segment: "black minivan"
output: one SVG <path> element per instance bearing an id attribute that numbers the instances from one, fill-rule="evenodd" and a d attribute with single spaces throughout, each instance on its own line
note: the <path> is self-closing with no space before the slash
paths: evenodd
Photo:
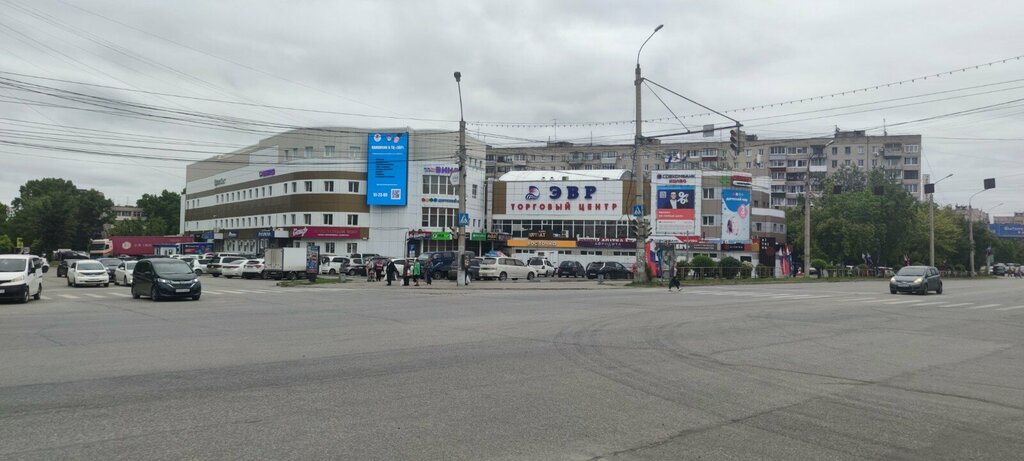
<path id="1" fill-rule="evenodd" d="M 168 258 L 148 258 L 139 261 L 135 266 L 133 272 L 133 283 L 131 287 L 132 298 L 137 299 L 144 295 L 148 296 L 154 301 L 173 298 L 190 298 L 194 300 L 200 299 L 202 289 L 200 281 L 187 262 L 176 259 Z"/>

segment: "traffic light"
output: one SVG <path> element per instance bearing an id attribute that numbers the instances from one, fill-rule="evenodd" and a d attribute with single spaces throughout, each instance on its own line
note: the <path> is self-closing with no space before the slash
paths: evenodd
<path id="1" fill-rule="evenodd" d="M 646 239 L 650 234 L 650 225 L 648 221 L 643 218 L 634 220 L 634 228 L 636 235 L 638 239 Z"/>
<path id="2" fill-rule="evenodd" d="M 738 155 L 740 148 L 740 142 L 739 140 L 740 134 L 738 126 L 737 128 L 730 130 L 730 148 L 734 155 Z"/>

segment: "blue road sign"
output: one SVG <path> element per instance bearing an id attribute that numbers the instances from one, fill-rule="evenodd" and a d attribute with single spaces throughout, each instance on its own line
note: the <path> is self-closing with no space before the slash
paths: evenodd
<path id="1" fill-rule="evenodd" d="M 641 205 L 634 205 L 633 210 L 633 216 L 639 218 L 643 216 L 643 206 Z"/>
<path id="2" fill-rule="evenodd" d="M 464 227 L 469 225 L 469 221 L 470 221 L 468 213 L 460 213 L 458 222 L 460 227 Z"/>

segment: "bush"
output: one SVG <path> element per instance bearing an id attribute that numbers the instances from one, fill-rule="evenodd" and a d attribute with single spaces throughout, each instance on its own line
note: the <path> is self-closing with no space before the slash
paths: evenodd
<path id="1" fill-rule="evenodd" d="M 689 271 L 690 265 L 685 261 L 678 261 L 676 264 L 677 272 L 681 280 L 685 280 Z"/>
<path id="2" fill-rule="evenodd" d="M 739 272 L 742 265 L 740 261 L 732 257 L 723 257 L 717 266 L 721 269 L 722 276 L 727 279 L 734 279 Z"/>
<path id="3" fill-rule="evenodd" d="M 699 278 L 710 277 L 714 275 L 717 266 L 713 259 L 707 256 L 699 255 L 691 259 L 690 263 L 690 267 L 694 269 L 695 273 L 695 277 Z"/>
<path id="4" fill-rule="evenodd" d="M 958 272 L 964 272 L 966 271 L 966 267 L 962 264 L 959 264 L 955 265 L 955 270 Z"/>
<path id="5" fill-rule="evenodd" d="M 746 279 L 750 278 L 752 271 L 753 267 L 754 267 L 752 263 L 744 261 L 741 265 L 740 274 L 741 278 Z"/>

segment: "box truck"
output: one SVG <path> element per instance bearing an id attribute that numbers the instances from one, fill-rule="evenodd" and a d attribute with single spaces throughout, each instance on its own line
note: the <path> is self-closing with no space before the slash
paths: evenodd
<path id="1" fill-rule="evenodd" d="M 269 248 L 265 250 L 264 258 L 265 260 L 265 272 L 267 277 L 277 280 L 284 278 L 291 280 L 298 278 L 305 278 L 307 266 L 307 252 L 306 248 Z"/>

